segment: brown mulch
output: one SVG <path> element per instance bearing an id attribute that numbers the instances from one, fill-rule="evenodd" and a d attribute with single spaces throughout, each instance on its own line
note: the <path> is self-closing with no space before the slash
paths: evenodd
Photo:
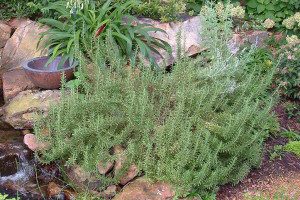
<path id="1" fill-rule="evenodd" d="M 274 112 L 275 112 L 278 118 L 278 120 L 282 129 L 287 130 L 294 130 L 294 131 L 299 133 L 300 135 L 300 123 L 298 121 L 300 120 L 297 117 L 289 119 L 286 114 L 285 111 L 284 107 L 284 103 L 281 103 L 274 108 Z M 293 102 L 295 103 L 300 104 L 300 101 L 296 101 L 298 102 Z"/>
<path id="2" fill-rule="evenodd" d="M 217 200 L 235 200 L 252 199 L 248 197 L 258 196 L 262 196 L 266 199 L 273 199 L 274 195 L 278 195 L 280 192 L 287 196 L 287 199 L 295 199 L 300 200 L 300 158 L 288 152 L 284 152 L 278 157 L 274 159 L 270 159 L 270 155 L 274 150 L 274 146 L 287 144 L 288 139 L 277 136 L 270 136 L 265 144 L 264 154 L 262 162 L 259 168 L 251 171 L 246 178 L 236 185 L 229 184 L 221 186 L 217 195 Z M 282 130 L 292 130 L 295 132 L 300 134 L 300 128 L 299 119 L 294 118 L 289 120 L 285 113 L 283 103 L 281 103 L 273 109 L 278 118 Z"/>

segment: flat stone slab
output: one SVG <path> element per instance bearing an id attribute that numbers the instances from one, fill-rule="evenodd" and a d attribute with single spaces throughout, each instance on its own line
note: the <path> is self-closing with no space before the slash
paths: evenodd
<path id="1" fill-rule="evenodd" d="M 57 103 L 60 101 L 61 93 L 59 90 L 52 90 L 38 91 L 28 90 L 20 93 L 15 97 L 7 103 L 6 103 L 2 109 L 3 119 L 6 122 L 16 129 L 31 129 L 34 127 L 34 123 L 39 117 L 47 115 L 51 104 Z"/>

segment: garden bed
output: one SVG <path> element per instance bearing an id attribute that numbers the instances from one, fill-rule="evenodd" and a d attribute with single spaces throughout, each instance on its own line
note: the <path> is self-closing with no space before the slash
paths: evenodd
<path id="1" fill-rule="evenodd" d="M 0 69 L 5 105 L 0 109 L 2 119 L 18 130 L 18 144 L 12 147 L 26 146 L 34 152 L 35 158 L 20 159 L 20 154 L 13 154 L 31 170 L 19 181 L 13 181 L 7 176 L 0 177 L 5 181 L 0 183 L 6 190 L 22 192 L 22 199 L 48 198 L 73 199 L 113 199 L 117 200 L 148 199 L 240 199 L 269 198 L 268 195 L 281 195 L 298 198 L 295 186 L 299 186 L 300 168 L 299 131 L 299 66 L 300 52 L 297 48 L 300 42 L 297 36 L 299 13 L 289 13 L 284 21 L 282 17 L 244 22 L 245 14 L 251 20 L 251 14 L 266 18 L 252 9 L 256 0 L 246 1 L 246 11 L 238 4 L 221 4 L 202 7 L 200 16 L 191 16 L 182 21 L 164 23 L 146 18 L 136 18 L 127 14 L 154 15 L 164 21 L 172 19 L 180 20 L 181 13 L 189 11 L 189 15 L 195 15 L 196 10 L 190 8 L 198 0 L 176 4 L 171 1 L 155 7 L 156 1 L 138 5 L 121 1 L 117 3 L 97 1 L 86 4 L 82 1 L 71 2 L 61 1 L 46 1 L 42 4 L 34 0 L 29 2 L 30 16 L 49 17 L 38 21 L 49 26 L 41 28 L 39 22 L 15 19 L 0 23 L 2 34 L 0 38 Z M 24 61 L 43 54 L 49 54 L 51 59 L 61 56 L 78 62 L 75 78 L 68 82 L 62 77 L 61 90 L 42 90 L 29 80 L 20 66 Z M 273 33 L 285 27 L 289 30 L 288 35 Z M 11 126 L 1 122 L 3 130 L 11 131 Z M 297 3 L 282 3 L 287 7 Z M 271 6 L 259 6 L 267 10 Z M 32 168 L 37 173 L 35 178 Z M 23 187 L 27 182 L 30 187 Z M 156 8 L 161 11 L 158 16 Z M 0 169 L 6 173 L 10 170 Z M 279 95 L 282 100 L 277 102 Z"/>

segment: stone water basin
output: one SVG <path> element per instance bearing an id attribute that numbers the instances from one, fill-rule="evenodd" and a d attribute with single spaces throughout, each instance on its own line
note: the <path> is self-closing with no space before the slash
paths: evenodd
<path id="1" fill-rule="evenodd" d="M 62 76 L 64 75 L 66 80 L 67 81 L 72 79 L 74 74 L 76 63 L 74 62 L 69 61 L 68 59 L 64 60 L 63 59 L 62 57 L 58 57 L 52 61 L 53 62 L 48 63 L 49 59 L 49 57 L 45 56 L 43 57 L 39 57 L 29 60 L 22 65 L 25 72 L 27 76 L 32 82 L 35 86 L 45 89 L 56 89 L 60 88 Z"/>

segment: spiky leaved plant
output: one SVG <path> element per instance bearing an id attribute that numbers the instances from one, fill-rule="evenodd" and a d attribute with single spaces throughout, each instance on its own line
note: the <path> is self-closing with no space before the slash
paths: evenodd
<path id="1" fill-rule="evenodd" d="M 91 59 L 92 56 L 86 52 L 86 45 L 95 42 L 104 42 L 106 40 L 110 40 L 117 45 L 119 56 L 124 56 L 131 60 L 134 56 L 135 50 L 139 49 L 142 55 L 153 64 L 156 64 L 152 53 L 160 54 L 158 50 L 159 48 L 168 51 L 171 49 L 170 45 L 166 42 L 150 35 L 150 32 L 165 32 L 162 29 L 156 28 L 149 24 L 142 24 L 134 17 L 127 13 L 136 4 L 136 0 L 132 0 L 124 2 L 116 2 L 112 0 L 108 0 L 104 3 L 99 5 L 94 1 L 77 1 L 68 1 L 61 0 L 50 4 L 44 9 L 44 12 L 51 11 L 59 14 L 59 19 L 45 18 L 38 20 L 43 24 L 49 26 L 48 30 L 42 34 L 41 40 L 44 41 L 43 46 L 41 44 L 39 48 L 48 49 L 52 60 L 58 56 L 69 57 L 72 61 L 76 53 L 75 50 L 75 45 L 79 46 L 78 50 L 83 52 L 87 58 Z M 89 46 L 89 48 L 94 48 L 93 46 Z"/>
<path id="2" fill-rule="evenodd" d="M 104 162 L 116 160 L 115 156 L 111 155 L 111 149 L 116 145 L 121 145 L 125 148 L 126 160 L 123 170 L 113 177 L 97 176 L 103 181 L 102 189 L 109 184 L 116 183 L 120 177 L 131 163 L 135 163 L 144 175 L 155 181 L 159 180 L 170 182 L 177 190 L 177 196 L 196 195 L 204 196 L 216 191 L 219 185 L 231 182 L 236 183 L 244 177 L 252 168 L 259 166 L 262 155 L 263 142 L 274 123 L 270 110 L 274 102 L 273 96 L 266 92 L 272 80 L 274 69 L 270 69 L 267 73 L 249 70 L 248 66 L 253 49 L 232 55 L 228 48 L 227 43 L 231 36 L 231 21 L 228 14 L 228 8 L 224 11 L 222 20 L 218 18 L 214 10 L 210 8 L 206 16 L 202 16 L 202 37 L 207 39 L 208 53 L 210 62 L 203 64 L 207 59 L 200 58 L 195 59 L 183 58 L 175 64 L 171 73 L 166 74 L 159 71 L 153 71 L 147 67 L 139 66 L 140 71 L 135 70 L 136 66 L 124 67 L 125 63 L 116 56 L 111 48 L 107 48 L 94 54 L 93 64 L 103 66 L 105 60 L 110 59 L 113 64 L 94 72 L 94 78 L 92 82 L 81 79 L 84 86 L 84 93 L 80 93 L 75 89 L 64 96 L 61 103 L 53 107 L 47 118 L 40 120 L 37 124 L 35 131 L 41 141 L 50 143 L 51 148 L 41 151 L 41 160 L 47 162 L 58 160 L 63 160 L 65 165 L 79 164 L 87 170 L 97 175 L 96 167 L 100 159 Z M 93 47 L 102 49 L 103 45 L 115 46 L 107 41 L 106 45 L 97 43 Z M 50 134 L 43 135 L 41 130 L 46 126 L 50 130 Z M 81 65 L 85 67 L 85 60 L 81 60 Z"/>

